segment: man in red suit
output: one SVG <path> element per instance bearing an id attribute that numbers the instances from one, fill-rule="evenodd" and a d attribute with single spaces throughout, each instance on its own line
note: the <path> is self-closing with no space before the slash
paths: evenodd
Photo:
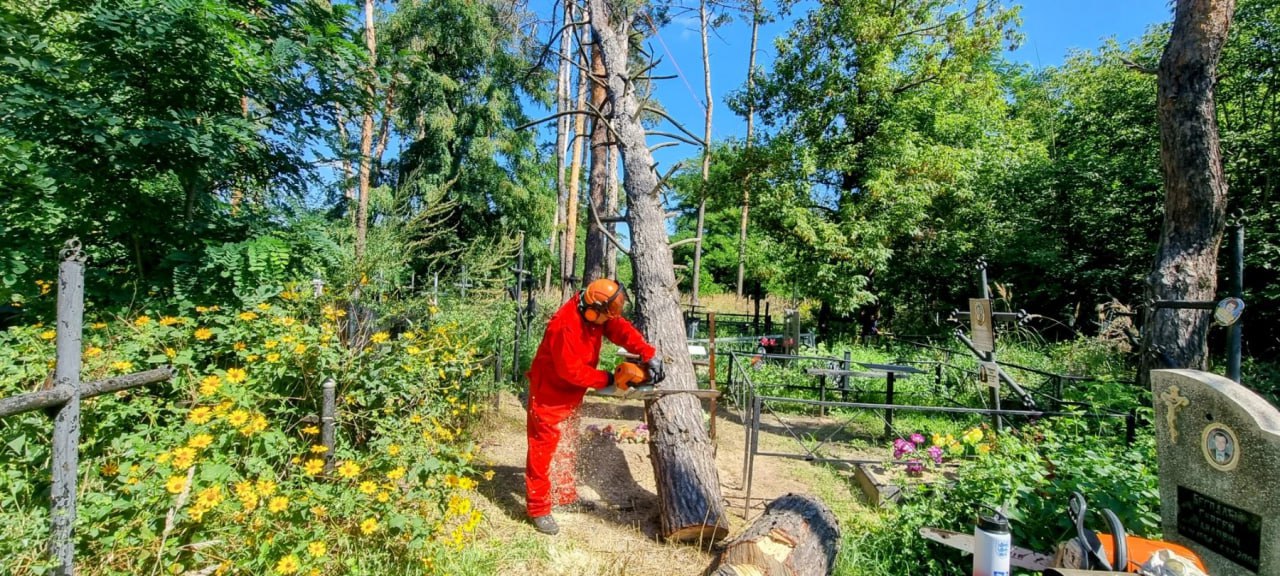
<path id="1" fill-rule="evenodd" d="M 576 500 L 571 463 L 558 481 L 567 485 L 559 487 L 558 502 L 553 502 L 550 472 L 552 458 L 561 437 L 561 424 L 575 413 L 588 389 L 603 389 L 613 384 L 613 374 L 597 369 L 603 337 L 639 356 L 647 366 L 653 384 L 664 378 L 662 360 L 635 327 L 621 316 L 626 296 L 620 285 L 613 280 L 600 279 L 592 282 L 563 305 L 550 320 L 528 373 L 529 389 L 527 424 L 528 447 L 526 469 L 527 513 L 537 530 L 552 535 L 558 533 L 558 526 L 551 514 L 553 504 L 569 504 Z"/>

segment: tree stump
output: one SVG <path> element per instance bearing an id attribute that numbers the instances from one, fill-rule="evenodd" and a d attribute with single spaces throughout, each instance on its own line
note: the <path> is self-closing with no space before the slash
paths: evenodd
<path id="1" fill-rule="evenodd" d="M 631 236 L 631 258 L 635 278 L 633 290 L 639 327 L 665 358 L 667 377 L 661 389 L 696 389 L 696 378 L 687 345 L 666 224 L 666 212 L 659 196 L 663 183 L 657 174 L 641 120 L 642 112 L 627 65 L 626 38 L 610 25 L 608 0 L 589 0 L 588 8 L 595 40 L 605 72 L 607 98 L 599 120 L 605 122 L 621 154 Z M 659 504 L 660 534 L 669 540 L 710 544 L 728 535 L 728 525 L 710 440 L 704 425 L 701 403 L 691 394 L 673 394 L 647 404 L 647 417 L 650 427 L 650 452 L 654 465 Z"/>
<path id="2" fill-rule="evenodd" d="M 763 514 L 742 534 L 726 545 L 708 572 L 710 576 L 815 576 L 831 574 L 840 542 L 840 532 L 837 519 L 827 506 L 810 495 L 788 494 L 769 503 Z"/>

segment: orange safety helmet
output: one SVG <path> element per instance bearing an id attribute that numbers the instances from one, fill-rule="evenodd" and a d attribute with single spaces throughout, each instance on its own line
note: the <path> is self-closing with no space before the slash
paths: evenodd
<path id="1" fill-rule="evenodd" d="M 593 323 L 602 324 L 612 318 L 621 317 L 626 298 L 625 292 L 619 283 L 609 279 L 601 278 L 591 282 L 579 295 L 579 310 L 585 320 Z"/>

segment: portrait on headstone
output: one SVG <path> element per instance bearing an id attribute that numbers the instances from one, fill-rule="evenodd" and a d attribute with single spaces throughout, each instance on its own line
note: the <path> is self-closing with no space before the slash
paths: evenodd
<path id="1" fill-rule="evenodd" d="M 1202 435 L 1203 439 L 1202 449 L 1209 464 L 1217 469 L 1227 471 L 1234 469 L 1239 457 L 1238 444 L 1235 433 L 1230 428 L 1218 423 L 1214 423 L 1205 427 Z"/>
<path id="2" fill-rule="evenodd" d="M 1217 304 L 1214 311 L 1214 322 L 1221 326 L 1230 326 L 1236 323 L 1239 319 L 1243 311 L 1245 304 L 1242 299 L 1234 297 L 1230 297 L 1224 299 Z"/>

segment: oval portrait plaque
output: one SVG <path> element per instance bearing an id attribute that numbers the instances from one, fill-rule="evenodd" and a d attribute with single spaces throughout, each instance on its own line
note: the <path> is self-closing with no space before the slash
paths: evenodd
<path id="1" fill-rule="evenodd" d="M 1222 471 L 1231 471 L 1237 467 L 1240 457 L 1240 445 L 1236 434 L 1231 428 L 1219 423 L 1211 423 L 1203 429 L 1201 443 L 1202 451 L 1208 463 L 1213 467 Z"/>

